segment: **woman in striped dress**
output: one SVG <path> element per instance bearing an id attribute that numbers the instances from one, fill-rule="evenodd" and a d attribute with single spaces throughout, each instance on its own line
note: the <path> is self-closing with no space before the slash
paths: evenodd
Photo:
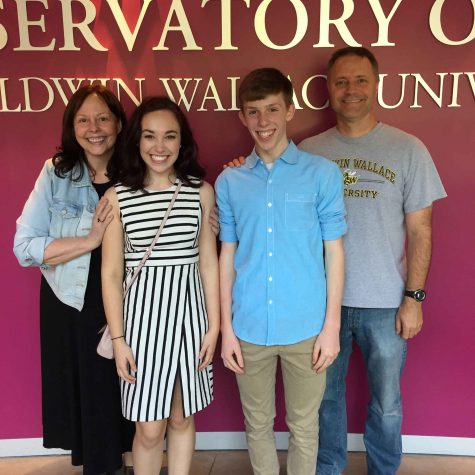
<path id="1" fill-rule="evenodd" d="M 219 329 L 219 302 L 218 267 L 215 236 L 209 223 L 209 215 L 214 205 L 214 194 L 211 186 L 201 180 L 205 172 L 197 162 L 197 148 L 185 116 L 175 103 L 164 97 L 154 97 L 144 101 L 133 114 L 126 135 L 120 183 L 106 193 L 112 206 L 114 217 L 106 232 L 103 242 L 102 280 L 104 304 L 113 342 L 117 370 L 121 380 L 122 406 L 124 417 L 137 423 L 133 448 L 135 475 L 156 474 L 160 471 L 165 430 L 167 435 L 168 470 L 170 474 L 188 474 L 194 447 L 195 433 L 192 415 L 209 404 L 213 396 L 213 379 L 211 365 Z M 179 182 L 182 186 L 160 236 L 138 277 L 123 301 L 123 281 L 127 282 L 155 236 Z"/>

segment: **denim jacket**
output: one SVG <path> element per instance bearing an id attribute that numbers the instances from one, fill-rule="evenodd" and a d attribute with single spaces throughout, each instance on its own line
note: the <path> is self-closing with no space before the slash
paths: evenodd
<path id="1" fill-rule="evenodd" d="M 21 216 L 17 219 L 14 243 L 14 252 L 20 264 L 25 267 L 34 266 L 39 266 L 48 283 L 58 298 L 64 303 L 79 310 L 83 308 L 90 262 L 90 252 L 67 262 L 53 266 L 44 264 L 44 250 L 56 238 L 86 236 L 90 231 L 93 217 L 98 200 L 98 195 L 91 183 L 87 169 L 85 165 L 77 165 L 65 178 L 60 178 L 55 173 L 51 158 L 45 164 L 25 205 Z M 70 178 L 77 176 L 81 166 L 83 167 L 83 176 L 81 180 L 75 182 Z"/>

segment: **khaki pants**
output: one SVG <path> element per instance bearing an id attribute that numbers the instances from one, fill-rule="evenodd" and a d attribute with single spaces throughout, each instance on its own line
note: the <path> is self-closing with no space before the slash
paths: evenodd
<path id="1" fill-rule="evenodd" d="M 312 354 L 316 336 L 295 344 L 268 346 L 256 345 L 240 340 L 245 370 L 245 375 L 236 375 L 246 424 L 246 435 L 249 453 L 253 469 L 255 475 L 279 475 L 279 466 L 273 429 L 275 414 L 275 381 L 277 360 L 280 356 L 285 395 L 286 421 L 290 433 L 287 466 L 287 475 L 315 475 L 318 444 L 318 412 L 325 388 L 326 373 L 316 374 L 312 367 Z"/>

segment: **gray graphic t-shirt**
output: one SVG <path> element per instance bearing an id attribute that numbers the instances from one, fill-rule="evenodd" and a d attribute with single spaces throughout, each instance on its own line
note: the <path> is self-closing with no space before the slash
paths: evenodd
<path id="1" fill-rule="evenodd" d="M 345 202 L 347 213 L 348 231 L 345 237 L 345 285 L 343 305 L 364 308 L 395 308 L 400 306 L 406 279 L 405 238 L 404 214 L 430 206 L 432 202 L 447 196 L 428 150 L 417 138 L 381 122 L 369 133 L 359 138 L 350 138 L 342 135 L 334 128 L 303 141 L 298 147 L 308 152 L 326 157 L 338 164 L 343 175 Z"/>

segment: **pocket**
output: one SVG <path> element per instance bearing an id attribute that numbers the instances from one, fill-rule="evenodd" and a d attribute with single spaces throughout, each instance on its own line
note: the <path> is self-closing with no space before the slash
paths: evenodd
<path id="1" fill-rule="evenodd" d="M 80 220 L 83 208 L 83 206 L 67 202 L 54 202 L 49 209 L 51 213 L 50 235 L 53 237 L 72 237 L 76 236 L 77 230 Z"/>
<path id="2" fill-rule="evenodd" d="M 285 193 L 285 225 L 288 230 L 304 230 L 312 228 L 316 221 L 316 193 L 295 192 L 291 193 Z"/>

